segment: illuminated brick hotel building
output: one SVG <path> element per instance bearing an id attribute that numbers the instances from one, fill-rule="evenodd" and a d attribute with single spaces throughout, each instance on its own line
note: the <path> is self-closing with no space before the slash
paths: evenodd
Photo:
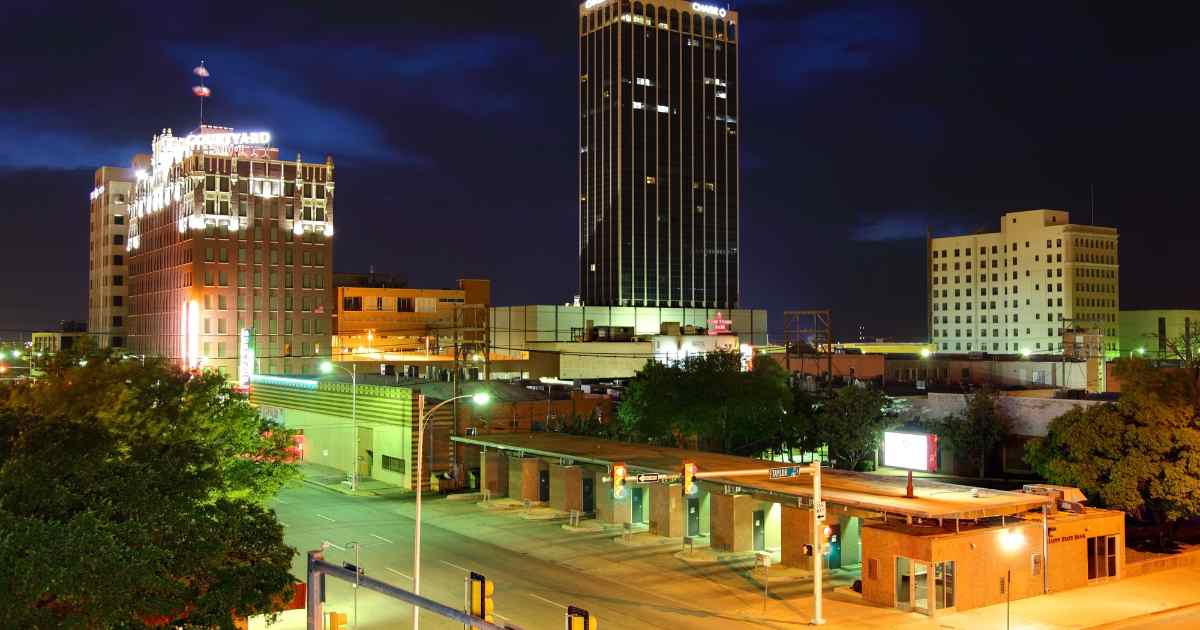
<path id="1" fill-rule="evenodd" d="M 128 287 L 126 333 L 130 353 L 176 359 L 189 368 L 209 367 L 244 382 L 251 370 L 267 374 L 316 372 L 321 356 L 329 356 L 332 304 L 334 169 L 332 158 L 318 164 L 281 159 L 267 132 L 239 133 L 232 129 L 205 125 L 186 137 L 175 136 L 169 129 L 154 137 L 152 154 L 134 158 L 135 187 L 129 205 L 127 239 Z"/>

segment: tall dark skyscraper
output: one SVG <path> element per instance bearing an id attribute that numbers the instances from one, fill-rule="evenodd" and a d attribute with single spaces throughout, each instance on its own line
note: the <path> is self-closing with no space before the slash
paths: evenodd
<path id="1" fill-rule="evenodd" d="M 579 263 L 581 296 L 586 305 L 734 308 L 739 303 L 739 143 L 738 14 L 721 6 L 672 0 L 647 3 L 624 0 L 587 0 L 579 6 L 579 91 L 580 113 L 579 170 Z"/>

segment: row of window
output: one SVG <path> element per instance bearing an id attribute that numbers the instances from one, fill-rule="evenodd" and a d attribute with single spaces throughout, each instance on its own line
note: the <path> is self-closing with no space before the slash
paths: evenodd
<path id="1" fill-rule="evenodd" d="M 245 321 L 240 315 L 232 321 L 226 318 L 203 318 L 202 333 L 206 335 L 239 335 L 244 322 L 249 322 L 253 327 L 256 335 L 267 334 L 273 335 L 280 334 L 280 320 L 272 317 L 267 318 L 265 328 L 261 326 L 261 320 L 256 317 Z M 289 335 L 295 331 L 294 321 L 300 321 L 299 330 L 300 334 L 327 334 L 329 330 L 327 320 L 323 318 L 301 318 L 297 320 L 286 316 L 282 321 L 282 334 Z M 230 323 L 235 326 L 231 330 Z"/>
<path id="2" fill-rule="evenodd" d="M 943 330 L 934 329 L 933 334 L 934 338 L 941 337 L 950 337 L 949 329 Z M 1047 328 L 1046 337 L 1055 337 L 1055 328 Z M 963 337 L 963 329 L 955 329 L 953 337 Z M 992 329 L 992 337 L 1001 337 L 1001 329 Z M 980 329 L 979 334 L 980 337 L 987 337 L 988 329 Z M 970 338 L 972 335 L 972 329 L 965 329 L 965 337 Z M 1012 338 L 1020 335 L 1019 330 L 1014 328 L 1011 334 Z M 1063 328 L 1057 328 L 1057 336 L 1061 337 L 1063 332 Z M 1031 335 L 1031 329 L 1026 327 L 1025 332 L 1026 336 Z M 1008 335 L 1008 329 L 1004 329 L 1004 333 Z"/>
<path id="3" fill-rule="evenodd" d="M 215 271 L 206 268 L 203 275 L 203 286 L 209 287 L 216 286 L 229 286 L 229 272 L 222 270 Z M 301 288 L 308 289 L 325 289 L 325 274 L 321 272 L 301 272 Z M 294 273 L 287 272 L 270 271 L 267 275 L 268 287 L 273 288 L 280 288 L 281 277 L 283 284 L 283 288 L 293 288 Z M 252 277 L 253 287 L 263 287 L 263 272 L 255 269 L 250 276 L 246 271 L 240 270 L 236 272 L 237 287 L 248 287 L 247 279 Z"/>
<path id="4" fill-rule="evenodd" d="M 1004 351 L 1015 352 L 1025 349 L 1019 347 L 1019 343 L 1004 343 Z M 1055 343 L 1051 342 L 1046 344 L 1046 350 L 1062 350 L 1062 342 Z M 964 350 L 963 346 L 963 342 L 953 342 L 953 350 L 960 351 Z M 941 350 L 946 351 L 951 350 L 951 342 L 941 342 Z M 973 342 L 965 342 L 965 350 L 969 352 L 975 350 Z M 993 342 L 991 351 L 1000 351 L 1001 343 Z M 979 343 L 978 351 L 988 351 L 987 343 Z M 1043 349 L 1041 342 L 1035 342 L 1034 349 L 1039 350 Z"/>
<path id="5" fill-rule="evenodd" d="M 206 246 L 204 258 L 206 262 L 217 262 L 226 263 L 230 261 L 229 249 L 223 247 L 217 248 Z M 306 251 L 301 252 L 300 262 L 302 266 L 313 266 L 320 267 L 325 265 L 325 256 L 323 251 Z M 282 251 L 283 265 L 295 265 L 294 249 L 285 247 Z M 242 264 L 248 264 L 250 257 L 249 250 L 240 247 L 237 251 L 237 263 Z M 269 254 L 269 264 L 278 266 L 281 257 L 279 249 L 270 249 Z M 264 264 L 264 250 L 256 247 L 253 251 L 253 264 Z"/>
<path id="6" fill-rule="evenodd" d="M 953 302 L 953 310 L 957 311 L 962 310 L 972 311 L 973 302 Z M 951 310 L 951 303 L 947 302 L 933 302 L 933 311 L 937 312 Z M 981 300 L 978 310 L 997 309 L 995 301 L 986 302 Z M 1061 307 L 1063 304 L 1063 299 L 1059 297 L 1057 298 L 1047 298 L 1047 306 L 1057 306 Z M 1019 308 L 1020 304 L 1018 300 L 1012 300 L 1011 308 Z M 1003 303 L 1003 308 L 1010 308 L 1010 303 L 1006 299 Z M 1026 298 L 1025 305 L 1028 306 L 1032 303 L 1030 300 Z M 965 309 L 962 307 L 965 303 Z"/>
<path id="7" fill-rule="evenodd" d="M 953 276 L 953 283 L 950 282 L 950 276 L 933 276 L 933 285 L 950 284 L 971 283 L 973 275 L 969 274 L 964 276 L 958 275 Z M 991 274 L 991 282 L 998 282 L 1010 279 L 1014 280 L 1018 279 L 1017 271 L 1013 271 L 1011 277 L 1005 272 L 1002 279 L 1000 274 L 994 273 Z M 1062 268 L 1055 269 L 1046 269 L 1046 278 L 1062 277 Z M 988 278 L 987 274 L 979 274 L 978 278 L 980 283 L 984 283 L 988 282 Z M 1026 269 L 1026 277 L 1030 277 L 1030 271 Z"/>
<path id="8" fill-rule="evenodd" d="M 940 322 L 938 316 L 934 316 L 933 323 L 939 323 L 946 324 L 950 323 L 949 316 L 940 316 Z M 964 323 L 962 315 L 954 315 L 954 323 Z M 1055 313 L 1047 313 L 1047 321 L 1053 321 L 1055 318 Z M 979 322 L 987 324 L 987 315 L 980 315 Z M 1012 322 L 1016 324 L 1019 320 L 1019 314 L 1012 314 Z M 992 314 L 992 323 L 999 323 L 999 315 Z M 972 315 L 965 315 L 965 323 L 972 324 Z M 1035 313 L 1035 319 L 1040 320 L 1041 312 Z M 1004 315 L 1004 323 L 1009 323 L 1009 316 Z M 1060 322 L 1063 318 L 1060 312 L 1056 317 Z"/>

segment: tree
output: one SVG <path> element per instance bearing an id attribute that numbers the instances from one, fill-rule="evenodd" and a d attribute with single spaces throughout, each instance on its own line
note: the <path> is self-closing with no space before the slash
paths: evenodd
<path id="1" fill-rule="evenodd" d="M 852 470 L 856 469 L 860 463 L 868 459 L 879 447 L 883 432 L 894 422 L 884 414 L 883 408 L 886 404 L 886 397 L 878 390 L 857 386 L 849 386 L 839 389 L 822 407 L 819 415 L 824 440 L 828 447 L 830 456 L 837 467 Z"/>
<path id="2" fill-rule="evenodd" d="M 743 371 L 741 354 L 717 352 L 690 358 L 677 364 L 650 363 L 631 380 L 618 411 L 618 416 L 630 436 L 637 441 L 684 446 L 693 438 L 703 450 L 750 455 L 778 447 L 777 435 L 781 417 L 791 404 L 786 375 L 776 362 L 770 361 L 754 361 L 751 371 Z"/>
<path id="3" fill-rule="evenodd" d="M 793 385 L 791 389 L 791 407 L 781 416 L 777 439 L 790 461 L 793 451 L 798 450 L 802 452 L 815 453 L 824 443 L 820 420 L 820 412 L 817 399 L 798 385 Z"/>
<path id="4" fill-rule="evenodd" d="M 985 387 L 965 396 L 966 408 L 962 413 L 954 414 L 932 423 L 931 430 L 954 449 L 955 453 L 964 457 L 968 463 L 978 468 L 980 478 L 985 476 L 987 455 L 1007 438 L 1010 432 L 1010 419 L 999 409 L 997 392 L 989 387 Z"/>
<path id="5" fill-rule="evenodd" d="M 0 389 L 0 591 L 7 595 L 0 617 L 2 627 L 137 628 L 160 624 L 192 628 L 233 628 L 233 616 L 274 612 L 291 587 L 291 561 L 296 551 L 284 544 L 281 524 L 262 503 L 297 472 L 289 462 L 290 432 L 263 419 L 216 374 L 193 375 L 158 361 L 136 362 L 99 352 L 88 356 L 84 367 L 73 357 L 57 357 L 40 381 Z"/>
<path id="6" fill-rule="evenodd" d="M 1154 368 L 1141 361 L 1118 363 L 1117 371 L 1122 383 L 1122 396 L 1117 403 L 1075 409 L 1051 421 L 1047 436 L 1027 444 L 1026 459 L 1038 473 L 1053 483 L 1076 486 L 1101 505 L 1119 509 L 1156 526 L 1159 546 L 1164 548 L 1173 537 L 1180 521 L 1200 516 L 1200 419 L 1195 382 L 1187 372 Z"/>

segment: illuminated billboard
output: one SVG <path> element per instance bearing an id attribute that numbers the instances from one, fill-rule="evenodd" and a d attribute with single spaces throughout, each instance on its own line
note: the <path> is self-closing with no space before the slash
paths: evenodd
<path id="1" fill-rule="evenodd" d="M 937 466 L 937 436 L 930 434 L 920 434 L 885 431 L 883 445 L 883 465 L 885 466 L 926 472 L 935 471 Z"/>

